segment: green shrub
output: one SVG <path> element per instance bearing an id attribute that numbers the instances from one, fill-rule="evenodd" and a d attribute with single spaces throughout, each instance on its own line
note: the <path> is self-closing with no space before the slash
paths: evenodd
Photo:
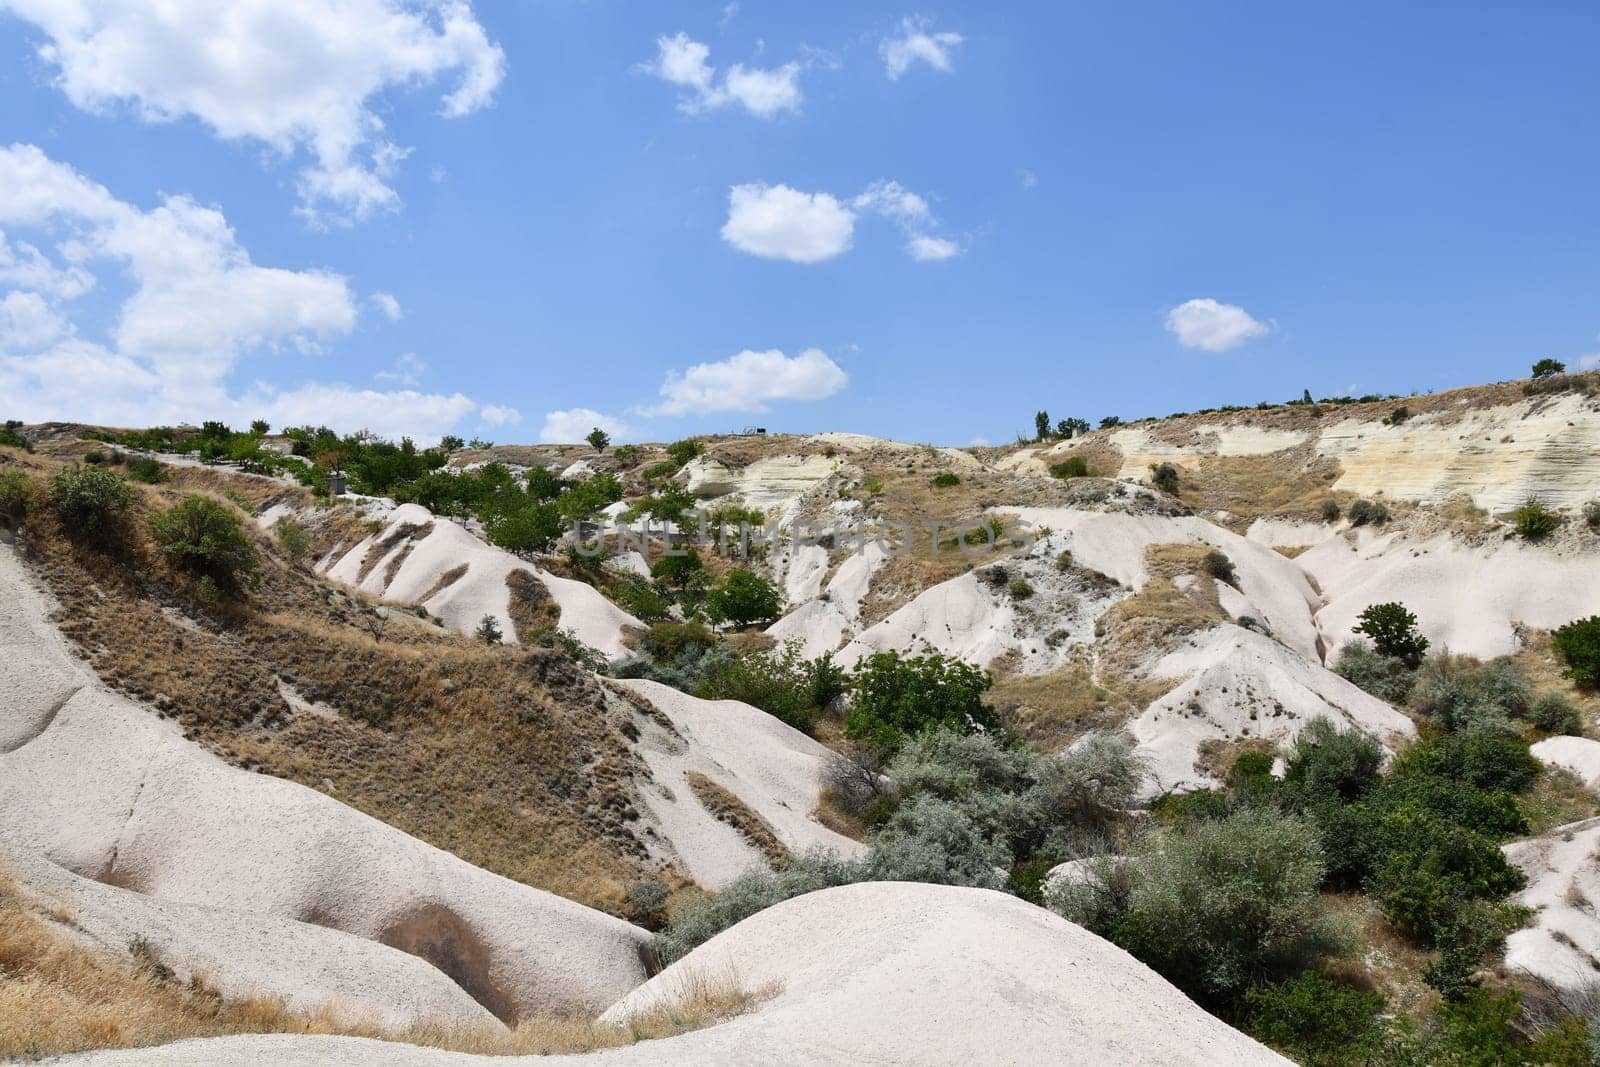
<path id="1" fill-rule="evenodd" d="M 1341 512 L 1339 504 L 1334 500 L 1329 500 L 1324 502 L 1320 510 L 1321 520 L 1326 523 L 1331 523 L 1335 522 L 1340 518 Z"/>
<path id="2" fill-rule="evenodd" d="M 1513 513 L 1515 529 L 1518 535 L 1528 540 L 1539 540 L 1545 538 L 1556 530 L 1559 524 L 1559 517 L 1535 497 L 1529 496 Z"/>
<path id="3" fill-rule="evenodd" d="M 150 516 L 150 528 L 161 552 L 177 566 L 214 583 L 218 588 L 229 591 L 258 583 L 257 552 L 236 514 L 224 504 L 208 497 L 191 495 L 167 510 Z"/>
<path id="4" fill-rule="evenodd" d="M 1553 644 L 1556 651 L 1563 657 L 1568 667 L 1565 674 L 1581 686 L 1600 687 L 1600 616 L 1591 616 L 1560 627 L 1553 634 Z"/>
<path id="5" fill-rule="evenodd" d="M 959 476 L 952 472 L 941 472 L 932 479 L 932 486 L 942 488 L 952 487 L 960 484 L 961 480 Z"/>
<path id="6" fill-rule="evenodd" d="M 1519 736 L 1491 731 L 1474 730 L 1432 738 L 1416 744 L 1395 762 L 1392 773 L 1397 779 L 1412 776 L 1433 776 L 1484 791 L 1522 792 L 1537 776 L 1540 765 L 1530 752 L 1527 742 Z"/>
<path id="7" fill-rule="evenodd" d="M 723 662 L 707 673 L 697 689 L 697 695 L 705 699 L 724 699 L 737 700 L 761 709 L 799 730 L 810 732 L 818 718 L 832 701 L 848 689 L 848 674 L 835 664 L 831 652 L 812 660 L 803 657 L 801 641 L 791 641 L 774 650 L 751 650 L 739 653 Z"/>
<path id="8" fill-rule="evenodd" d="M 677 552 L 668 552 L 651 567 L 651 577 L 667 586 L 682 589 L 697 581 L 704 574 L 704 564 L 698 553 L 692 549 L 687 549 Z"/>
<path id="9" fill-rule="evenodd" d="M 91 450 L 84 455 L 84 462 L 91 465 L 102 465 L 106 463 L 107 458 L 106 453 L 98 450 Z"/>
<path id="10" fill-rule="evenodd" d="M 1550 734 L 1581 735 L 1583 723 L 1581 713 L 1567 698 L 1559 694 L 1551 693 L 1540 697 L 1531 704 L 1528 715 L 1529 722 L 1538 729 Z"/>
<path id="11" fill-rule="evenodd" d="M 1531 376 L 1536 379 L 1544 378 L 1563 373 L 1565 369 L 1564 363 L 1549 357 L 1539 360 L 1533 364 Z"/>
<path id="12" fill-rule="evenodd" d="M 1383 1008 L 1382 995 L 1331 981 L 1314 971 L 1307 971 L 1296 977 L 1249 989 L 1244 998 L 1245 1030 L 1257 1039 L 1289 1055 L 1308 1067 L 1353 1067 L 1372 1063 L 1382 1044 L 1383 1030 L 1379 1015 Z"/>
<path id="13" fill-rule="evenodd" d="M 1600 529 L 1600 500 L 1592 500 L 1585 503 L 1582 508 L 1582 514 L 1587 525 L 1592 529 Z"/>
<path id="14" fill-rule="evenodd" d="M 490 614 L 483 615 L 474 631 L 474 635 L 484 643 L 497 645 L 503 642 L 503 634 L 500 626 L 494 615 Z"/>
<path id="15" fill-rule="evenodd" d="M 665 930 L 655 941 L 662 964 L 670 964 L 724 930 L 765 909 L 788 899 L 819 890 L 864 880 L 868 875 L 861 864 L 839 858 L 835 853 L 818 850 L 795 857 L 784 870 L 775 872 L 761 865 L 748 868 L 714 895 L 703 895 L 673 909 Z"/>
<path id="16" fill-rule="evenodd" d="M 1008 593 L 1011 598 L 1017 600 L 1031 598 L 1035 592 L 1034 587 L 1028 582 L 1020 577 L 1011 581 L 1008 586 Z"/>
<path id="17" fill-rule="evenodd" d="M 628 444 L 618 446 L 613 453 L 614 458 L 623 469 L 629 469 L 638 464 L 643 456 L 643 449 L 637 445 Z"/>
<path id="18" fill-rule="evenodd" d="M 152 457 L 138 457 L 131 460 L 127 465 L 128 474 L 133 480 L 149 484 L 156 484 L 169 481 L 170 476 L 165 465 Z"/>
<path id="19" fill-rule="evenodd" d="M 32 443 L 21 431 L 22 422 L 14 420 L 7 420 L 4 425 L 0 425 L 0 446 L 18 448 L 28 452 L 33 451 Z"/>
<path id="20" fill-rule="evenodd" d="M 1208 552 L 1202 560 L 1201 569 L 1208 576 L 1232 586 L 1237 586 L 1237 577 L 1235 566 L 1227 555 L 1220 551 L 1213 550 Z"/>
<path id="21" fill-rule="evenodd" d="M 651 482 L 670 477 L 675 474 L 681 465 L 669 459 L 642 469 L 639 475 L 645 480 Z"/>
<path id="22" fill-rule="evenodd" d="M 1350 505 L 1348 516 L 1349 521 L 1352 526 L 1372 525 L 1379 525 L 1387 521 L 1388 515 L 1386 507 L 1380 503 L 1364 499 L 1359 499 Z"/>
<path id="23" fill-rule="evenodd" d="M 1365 691 L 1389 703 L 1398 705 L 1404 703 L 1413 686 L 1416 676 L 1414 671 L 1398 658 L 1381 655 L 1364 642 L 1354 641 L 1343 645 L 1333 669 L 1336 673 Z"/>
<path id="24" fill-rule="evenodd" d="M 1427 658 L 1418 674 L 1411 696 L 1413 706 L 1444 729 L 1452 731 L 1467 729 L 1509 730 L 1509 719 L 1526 716 L 1532 699 L 1531 688 L 1506 659 L 1478 665 L 1467 659 L 1441 654 Z"/>
<path id="25" fill-rule="evenodd" d="M 89 538 L 103 538 L 118 531 L 133 502 L 133 490 L 126 480 L 112 472 L 96 468 L 73 465 L 58 472 L 51 482 L 50 501 L 63 525 L 71 535 Z"/>
<path id="26" fill-rule="evenodd" d="M 1180 488 L 1179 477 L 1177 469 L 1172 463 L 1151 464 L 1152 482 L 1157 489 L 1170 495 L 1177 495 Z"/>
<path id="27" fill-rule="evenodd" d="M 676 467 L 682 467 L 704 451 L 704 446 L 698 439 L 688 438 L 668 444 L 664 449 Z"/>
<path id="28" fill-rule="evenodd" d="M 733 568 L 706 593 L 705 604 L 707 616 L 714 622 L 727 622 L 739 628 L 776 619 L 781 611 L 782 601 L 777 589 L 770 581 L 742 568 Z"/>
<path id="29" fill-rule="evenodd" d="M 18 521 L 26 516 L 32 501 L 34 489 L 32 479 L 20 470 L 7 470 L 0 474 L 0 515 Z"/>
<path id="30" fill-rule="evenodd" d="M 1141 858 L 1141 876 L 1130 894 L 1128 911 L 1115 925 L 1115 940 L 1180 988 L 1203 1002 L 1223 1005 L 1253 985 L 1298 973 L 1340 945 L 1328 912 L 1317 890 L 1326 869 L 1316 831 L 1305 821 L 1263 809 L 1239 811 L 1219 821 L 1199 823 L 1165 837 Z"/>
<path id="31" fill-rule="evenodd" d="M 1090 471 L 1084 457 L 1073 455 L 1062 461 L 1051 465 L 1049 469 L 1052 476 L 1065 480 L 1090 476 Z"/>
<path id="32" fill-rule="evenodd" d="M 648 581 L 635 577 L 617 595 L 617 601 L 624 610 L 644 622 L 654 622 L 668 619 L 672 601 Z"/>
<path id="33" fill-rule="evenodd" d="M 869 749 L 885 755 L 895 752 L 906 739 L 930 730 L 947 729 L 963 732 L 997 729 L 998 721 L 981 697 L 994 683 L 988 672 L 957 658 L 934 653 L 909 658 L 891 651 L 874 654 L 860 664 L 851 686 L 852 700 L 846 715 L 846 735 Z"/>
<path id="34" fill-rule="evenodd" d="M 1391 425 L 1399 425 L 1409 419 L 1410 415 L 1408 407 L 1402 405 L 1397 407 L 1386 417 L 1385 422 Z"/>
<path id="35" fill-rule="evenodd" d="M 1377 739 L 1355 728 L 1340 730 L 1328 719 L 1315 719 L 1303 728 L 1286 754 L 1283 787 L 1286 794 L 1306 806 L 1326 799 L 1346 804 L 1356 801 L 1370 792 L 1379 784 L 1384 751 Z"/>
<path id="36" fill-rule="evenodd" d="M 1003 889 L 1007 878 L 999 872 L 1012 864 L 1014 856 L 981 826 L 964 805 L 926 794 L 916 794 L 897 806 L 875 836 L 867 862 L 873 880 L 910 881 Z"/>
<path id="37" fill-rule="evenodd" d="M 284 516 L 273 527 L 274 537 L 279 548 L 290 562 L 297 565 L 305 559 L 310 550 L 310 539 L 303 525 L 294 516 Z"/>

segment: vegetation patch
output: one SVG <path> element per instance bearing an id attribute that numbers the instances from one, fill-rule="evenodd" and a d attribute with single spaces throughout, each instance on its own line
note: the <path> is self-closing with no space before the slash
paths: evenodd
<path id="1" fill-rule="evenodd" d="M 774 866 L 783 867 L 791 861 L 791 855 L 765 820 L 730 791 L 703 774 L 691 771 L 687 776 L 691 791 L 706 810 L 719 820 L 733 827 L 752 845 L 762 852 Z"/>

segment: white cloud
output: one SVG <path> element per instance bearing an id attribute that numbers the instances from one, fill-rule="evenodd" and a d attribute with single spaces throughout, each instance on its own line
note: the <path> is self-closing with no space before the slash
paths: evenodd
<path id="1" fill-rule="evenodd" d="M 1271 332 L 1271 324 L 1257 321 L 1241 307 L 1222 303 L 1210 298 L 1196 298 L 1170 309 L 1166 318 L 1166 328 L 1175 335 L 1183 346 L 1213 352 L 1224 351 Z"/>
<path id="2" fill-rule="evenodd" d="M 384 292 L 373 292 L 368 299 L 391 321 L 398 321 L 402 316 L 402 309 L 397 299 L 391 294 Z"/>
<path id="3" fill-rule="evenodd" d="M 413 386 L 419 383 L 422 375 L 428 370 L 428 365 L 414 353 L 406 352 L 397 358 L 392 368 L 378 372 L 373 376 L 377 381 L 393 382 L 404 385 Z"/>
<path id="4" fill-rule="evenodd" d="M 23 291 L 11 291 L 0 300 L 0 351 L 29 352 L 41 349 L 70 332 L 70 326 L 38 293 Z"/>
<path id="5" fill-rule="evenodd" d="M 39 48 L 40 59 L 56 72 L 56 85 L 78 108 L 103 113 L 125 103 L 145 122 L 166 122 L 194 116 L 225 140 L 259 140 L 287 158 L 304 149 L 312 158 L 300 175 L 301 210 L 314 220 L 342 222 L 398 206 L 398 194 L 385 180 L 409 151 L 386 140 L 374 98 L 393 88 L 407 88 L 451 75 L 457 83 L 441 100 L 440 115 L 456 118 L 488 105 L 505 72 L 504 52 L 489 40 L 465 0 L 444 0 L 423 4 L 392 0 L 167 0 L 0 0 L 0 6 L 39 27 L 51 40 Z"/>
<path id="6" fill-rule="evenodd" d="M 621 420 L 587 408 L 574 408 L 547 413 L 540 433 L 540 442 L 560 444 L 581 442 L 596 427 L 602 429 L 614 440 L 620 441 L 635 435 L 633 428 Z"/>
<path id="7" fill-rule="evenodd" d="M 672 36 L 662 35 L 657 38 L 658 55 L 654 61 L 640 65 L 639 69 L 688 91 L 680 101 L 680 108 L 691 114 L 737 104 L 758 117 L 771 118 L 783 111 L 798 113 L 803 99 L 799 84 L 800 64 L 792 62 L 770 69 L 749 68 L 737 63 L 725 71 L 719 84 L 716 79 L 716 70 L 708 63 L 710 48 L 680 32 Z"/>
<path id="8" fill-rule="evenodd" d="M 848 374 L 819 349 L 810 348 L 791 358 L 776 348 L 764 351 L 744 350 L 722 361 L 697 364 L 682 373 L 670 372 L 658 391 L 665 400 L 644 413 L 666 415 L 702 414 L 728 411 L 765 412 L 769 401 L 818 400 L 833 395 L 847 384 Z"/>
<path id="9" fill-rule="evenodd" d="M 885 38 L 880 44 L 880 53 L 889 79 L 899 79 L 917 62 L 924 62 L 936 70 L 948 73 L 952 69 L 951 52 L 965 40 L 958 32 L 929 32 L 929 21 L 924 18 L 906 18 L 901 21 L 900 36 Z"/>
<path id="10" fill-rule="evenodd" d="M 723 239 L 743 251 L 766 258 L 783 259 L 800 263 L 813 263 L 832 258 L 848 250 L 851 246 L 855 216 L 852 210 L 827 193 L 808 194 L 786 186 L 756 183 L 733 186 L 729 196 L 729 217 L 721 232 Z"/>
<path id="11" fill-rule="evenodd" d="M 974 436 L 969 442 L 968 447 L 988 447 L 991 443 L 988 439 L 982 436 Z"/>
<path id="12" fill-rule="evenodd" d="M 1024 168 L 1019 171 L 1019 180 L 1024 189 L 1032 189 L 1038 185 L 1039 180 L 1036 174 L 1028 169 Z"/>
<path id="13" fill-rule="evenodd" d="M 908 241 L 908 251 L 913 259 L 922 262 L 942 261 L 953 257 L 961 253 L 962 249 L 956 242 L 944 238 L 927 235 L 915 235 Z"/>
<path id="14" fill-rule="evenodd" d="M 1576 362 L 1578 369 L 1586 371 L 1600 369 L 1600 353 L 1596 353 L 1579 356 Z"/>
<path id="15" fill-rule="evenodd" d="M 492 427 L 521 424 L 521 413 L 510 406 L 497 405 L 484 405 L 479 412 L 480 418 L 485 425 Z"/>
<path id="16" fill-rule="evenodd" d="M 345 277 L 326 271 L 262 267 L 253 263 L 219 210 L 173 195 L 148 212 L 116 198 L 108 190 L 28 144 L 0 148 L 0 225 L 28 230 L 84 276 L 52 294 L 15 291 L 6 297 L 5 337 L 26 339 L 33 352 L 0 356 L 0 393 L 15 418 L 62 418 L 130 425 L 210 418 L 249 419 L 268 413 L 277 424 L 307 421 L 423 436 L 464 417 L 479 406 L 467 397 L 364 390 L 337 384 L 316 384 L 281 392 L 262 386 L 242 397 L 231 396 L 225 381 L 243 355 L 254 352 L 309 352 L 351 332 L 357 324 L 357 304 Z M 89 269 L 101 266 L 123 273 L 132 285 L 108 330 L 108 344 L 81 338 L 62 303 L 95 280 Z M 30 250 L 12 261 L 32 270 L 48 256 L 19 242 L 15 248 Z"/>
<path id="17" fill-rule="evenodd" d="M 907 253 L 919 261 L 946 259 L 962 251 L 957 242 L 928 233 L 937 224 L 925 199 L 892 180 L 878 180 L 846 202 L 826 192 L 806 193 L 787 186 L 755 183 L 734 186 L 730 191 L 728 219 L 721 232 L 724 240 L 743 251 L 760 256 L 810 264 L 833 258 L 851 249 L 855 223 L 861 214 L 878 214 L 896 223 L 908 236 Z"/>
<path id="18" fill-rule="evenodd" d="M 479 404 L 458 392 L 447 395 L 419 393 L 413 390 L 380 391 L 339 384 L 309 383 L 287 391 L 262 390 L 235 403 L 234 408 L 245 417 L 263 417 L 274 425 L 325 425 L 345 434 L 365 429 L 392 440 L 408 435 L 422 444 L 432 444 L 479 408 Z"/>
<path id="19" fill-rule="evenodd" d="M 930 209 L 925 199 L 906 189 L 896 181 L 879 179 L 852 200 L 856 210 L 877 212 L 906 225 L 922 224 L 930 218 Z"/>
<path id="20" fill-rule="evenodd" d="M 73 299 L 94 287 L 93 275 L 80 266 L 72 265 L 59 268 L 35 246 L 26 242 L 8 243 L 3 230 L 0 230 L 0 284 L 8 284 L 63 299 Z"/>

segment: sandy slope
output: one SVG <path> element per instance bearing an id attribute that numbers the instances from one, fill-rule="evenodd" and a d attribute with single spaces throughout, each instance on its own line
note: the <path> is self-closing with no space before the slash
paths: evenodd
<path id="1" fill-rule="evenodd" d="M 1309 721 L 1328 718 L 1343 729 L 1357 728 L 1388 742 L 1416 736 L 1415 726 L 1406 716 L 1313 661 L 1307 660 L 1262 634 L 1221 623 L 1196 635 L 1157 662 L 1152 671 L 1156 676 L 1185 679 L 1132 722 L 1129 726 L 1152 773 L 1152 791 L 1215 785 L 1215 779 L 1194 769 L 1202 744 L 1208 741 L 1267 740 L 1277 746 L 1290 742 Z"/>
<path id="2" fill-rule="evenodd" d="M 616 606 L 588 584 L 551 575 L 530 562 L 488 544 L 454 522 L 437 517 L 418 504 L 404 504 L 388 515 L 382 529 L 338 556 L 325 569 L 326 576 L 399 603 L 420 603 L 451 626 L 470 633 L 485 615 L 494 615 L 508 644 L 517 641 L 509 612 L 509 593 L 505 577 L 514 570 L 528 570 L 542 581 L 560 609 L 560 627 L 572 630 L 581 641 L 611 657 L 623 655 L 622 628 L 643 624 Z M 369 550 L 407 525 L 432 529 L 420 540 L 400 540 L 361 578 L 361 568 Z M 465 574 L 438 592 L 428 595 L 445 574 L 464 563 L 468 568 Z M 388 576 L 391 562 L 401 560 L 392 579 Z"/>
<path id="3" fill-rule="evenodd" d="M 1600 881 L 1600 818 L 1558 827 L 1541 836 L 1508 844 L 1503 849 L 1508 859 L 1528 876 L 1528 886 L 1512 900 L 1536 911 L 1532 924 L 1507 936 L 1505 956 L 1506 965 L 1567 988 L 1579 989 L 1593 985 L 1600 970 Z"/>
<path id="4" fill-rule="evenodd" d="M 232 768 L 184 739 L 171 724 L 104 688 L 71 658 L 61 638 L 47 622 L 49 603 L 25 573 L 12 548 L 0 545 L 0 640 L 8 662 L 36 669 L 45 684 L 7 689 L 0 711 L 10 750 L 0 754 L 0 846 L 19 856 L 24 883 L 39 858 L 92 881 L 121 887 L 165 904 L 211 908 L 210 918 L 185 921 L 181 911 L 166 913 L 159 928 L 173 933 L 172 952 L 185 959 L 226 957 L 230 936 L 257 938 L 262 953 L 291 961 L 299 950 L 327 959 L 343 951 L 350 935 L 426 958 L 481 1004 L 506 1020 L 530 1013 L 598 1008 L 644 978 L 646 933 L 620 920 L 486 872 L 301 785 Z M 400 1015 L 415 1010 L 424 986 L 404 978 L 414 964 L 369 951 L 370 966 L 388 975 L 372 981 L 369 1000 L 385 989 L 406 991 L 402 1000 L 384 1007 Z M 287 981 L 287 987 L 259 989 L 309 1002 L 330 990 L 309 967 L 301 984 L 295 971 L 232 971 L 237 980 Z M 457 999 L 445 1006 L 446 1017 L 460 1017 L 467 1008 Z M 233 935 L 219 914 L 246 916 Z"/>
<path id="5" fill-rule="evenodd" d="M 733 700 L 706 701 L 652 681 L 630 680 L 619 682 L 650 701 L 670 720 L 670 730 L 641 715 L 641 738 L 636 747 L 651 771 L 651 781 L 640 785 L 641 795 L 670 849 L 670 853 L 703 887 L 719 888 L 750 864 L 764 861 L 763 855 L 735 828 L 715 818 L 694 796 L 686 776 L 699 772 L 733 793 L 764 821 L 779 841 L 793 853 L 820 846 L 848 855 L 857 854 L 864 846 L 823 826 L 810 816 L 819 804 L 821 772 L 834 755 L 822 745 L 761 710 Z"/>
<path id="6" fill-rule="evenodd" d="M 716 937 L 612 1007 L 604 1018 L 619 1021 L 673 996 L 696 976 L 779 991 L 752 1012 L 706 1030 L 587 1056 L 492 1060 L 349 1039 L 232 1038 L 81 1057 L 78 1062 L 111 1065 L 349 1064 L 354 1065 L 549 1065 L 860 1064 L 971 1067 L 975 1064 L 1059 1064 L 1074 1067 L 1209 1067 L 1217 1064 L 1279 1066 L 1290 1062 L 1202 1011 L 1153 971 L 1107 941 L 1015 897 L 985 890 L 905 883 L 867 883 L 811 893 L 768 909 Z"/>
<path id="7" fill-rule="evenodd" d="M 1329 639 L 1329 652 L 1348 639 L 1360 612 L 1372 604 L 1397 600 L 1417 615 L 1419 627 L 1436 647 L 1487 659 L 1517 651 L 1514 622 L 1547 630 L 1594 613 L 1600 604 L 1600 559 L 1593 555 L 1559 555 L 1550 548 L 1508 539 L 1474 547 L 1443 535 L 1418 539 L 1399 531 L 1379 532 L 1363 529 L 1331 538 L 1303 553 L 1294 561 L 1315 578 L 1328 601 L 1316 618 Z"/>

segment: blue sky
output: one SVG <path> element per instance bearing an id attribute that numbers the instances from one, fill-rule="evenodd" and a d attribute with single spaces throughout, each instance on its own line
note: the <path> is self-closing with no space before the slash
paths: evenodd
<path id="1" fill-rule="evenodd" d="M 571 439 L 597 421 L 639 440 L 762 424 L 781 431 L 847 430 L 950 444 L 1009 440 L 1039 408 L 1093 419 L 1344 392 L 1427 390 L 1518 376 L 1544 355 L 1575 364 L 1600 351 L 1600 9 L 1593 5 L 765 4 L 287 2 L 167 3 L 165 22 L 134 0 L 0 0 L 0 255 L 0 416 L 142 423 L 212 416 L 322 422 L 432 438 L 450 430 L 508 440 Z"/>

